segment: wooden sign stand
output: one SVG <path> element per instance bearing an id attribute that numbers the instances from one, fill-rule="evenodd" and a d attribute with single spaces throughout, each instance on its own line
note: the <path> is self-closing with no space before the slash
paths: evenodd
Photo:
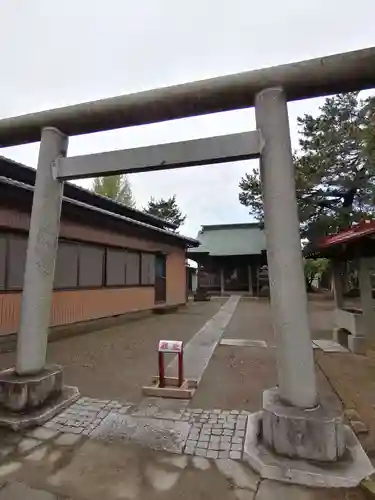
<path id="1" fill-rule="evenodd" d="M 158 376 L 154 376 L 150 386 L 143 386 L 143 394 L 148 396 L 183 399 L 191 399 L 197 387 L 197 383 L 196 381 L 184 379 L 183 368 L 183 341 L 169 341 L 161 340 L 158 345 L 158 366 L 159 372 Z M 165 375 L 164 356 L 167 353 L 172 353 L 177 354 L 178 362 L 178 377 L 169 377 Z"/>

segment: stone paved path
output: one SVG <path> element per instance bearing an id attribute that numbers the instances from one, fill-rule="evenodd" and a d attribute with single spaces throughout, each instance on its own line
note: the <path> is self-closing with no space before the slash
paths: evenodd
<path id="1" fill-rule="evenodd" d="M 205 410 L 185 408 L 169 410 L 155 405 L 150 406 L 82 398 L 67 410 L 43 426 L 22 434 L 3 430 L 0 435 L 0 500 L 100 500 L 104 497 L 109 500 L 158 500 L 162 494 L 164 500 L 208 498 L 230 500 L 365 500 L 361 490 L 310 490 L 296 486 L 264 481 L 241 460 L 248 413 L 244 411 Z"/>
<path id="2" fill-rule="evenodd" d="M 224 458 L 241 459 L 243 450 L 247 416 L 250 412 L 237 410 L 227 411 L 216 409 L 210 410 L 194 409 L 164 410 L 156 405 L 138 405 L 130 403 L 121 403 L 114 401 L 99 400 L 85 397 L 80 400 L 38 429 L 30 434 L 33 437 L 48 435 L 52 432 L 60 432 L 73 436 L 91 436 L 102 440 L 116 439 L 127 442 L 132 441 L 154 449 L 199 456 L 210 458 Z"/>

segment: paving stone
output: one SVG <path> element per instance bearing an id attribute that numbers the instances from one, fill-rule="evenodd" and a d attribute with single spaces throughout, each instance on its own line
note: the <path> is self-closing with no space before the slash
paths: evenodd
<path id="1" fill-rule="evenodd" d="M 56 445 L 67 446 L 71 446 L 75 444 L 81 439 L 81 435 L 71 434 L 62 434 L 62 435 L 58 437 L 55 441 Z"/>
<path id="2" fill-rule="evenodd" d="M 48 448 L 47 446 L 43 446 L 35 450 L 31 453 L 25 457 L 25 459 L 30 461 L 37 462 L 43 459 L 45 456 L 47 452 Z M 1 496 L 0 499 L 1 500 Z"/>
<path id="3" fill-rule="evenodd" d="M 41 490 L 34 489 L 23 483 L 15 482 L 8 483 L 1 489 L 0 496 L 0 500 L 25 500 L 23 499 L 32 500 L 58 500 L 58 496 L 56 494 Z"/>
<path id="4" fill-rule="evenodd" d="M 211 438 L 207 435 L 203 434 L 201 434 L 199 438 L 199 441 L 204 442 L 208 442 L 210 439 Z"/>
<path id="5" fill-rule="evenodd" d="M 197 440 L 187 440 L 186 442 L 186 446 L 189 447 L 196 447 L 197 443 Z"/>
<path id="6" fill-rule="evenodd" d="M 236 431 L 234 435 L 236 436 L 234 437 L 242 437 L 242 439 L 245 435 L 245 431 L 239 430 L 240 431 Z"/>
<path id="7" fill-rule="evenodd" d="M 223 436 L 233 436 L 234 432 L 233 430 L 229 429 L 223 429 Z"/>
<path id="8" fill-rule="evenodd" d="M 85 404 L 86 402 L 90 402 L 91 400 L 91 398 L 83 396 L 84 397 L 79 398 L 75 404 Z"/>
<path id="9" fill-rule="evenodd" d="M 193 434 L 189 434 L 188 439 L 189 440 L 193 441 L 197 441 L 199 438 L 200 433 L 199 435 L 199 433 L 195 433 Z"/>
<path id="10" fill-rule="evenodd" d="M 225 451 L 229 451 L 231 448 L 231 447 L 230 443 L 222 442 L 219 445 L 219 449 L 222 451 L 227 450 Z"/>
<path id="11" fill-rule="evenodd" d="M 238 451 L 230 451 L 229 455 L 230 457 L 230 459 L 236 460 L 240 460 L 242 457 L 242 453 Z"/>
<path id="12" fill-rule="evenodd" d="M 223 425 L 221 424 L 213 424 L 213 429 L 223 429 Z"/>
<path id="13" fill-rule="evenodd" d="M 15 462 L 9 462 L 5 464 L 0 466 L 0 477 L 6 476 L 15 472 L 20 468 L 21 468 L 21 463 L 17 462 L 13 461 Z"/>
<path id="14" fill-rule="evenodd" d="M 209 443 L 205 441 L 198 441 L 197 446 L 197 448 L 208 448 Z"/>
<path id="15" fill-rule="evenodd" d="M 60 430 L 65 433 L 77 434 L 78 435 L 82 433 L 85 429 L 80 427 L 75 427 L 64 426 L 60 427 Z"/>
<path id="16" fill-rule="evenodd" d="M 239 415 L 240 413 L 240 411 L 236 410 L 232 410 L 229 412 L 233 415 Z"/>
<path id="17" fill-rule="evenodd" d="M 227 429 L 234 430 L 235 428 L 235 424 L 227 423 L 228 424 L 224 424 L 223 427 L 223 428 L 229 430 Z"/>
<path id="18" fill-rule="evenodd" d="M 225 459 L 229 458 L 229 452 L 227 451 L 219 451 L 219 460 L 220 458 Z"/>
<path id="19" fill-rule="evenodd" d="M 49 421 L 45 423 L 43 427 L 50 429 L 55 429 L 56 427 L 56 423 L 52 421 Z"/>
<path id="20" fill-rule="evenodd" d="M 212 429 L 211 433 L 213 434 L 211 435 L 217 435 L 217 436 L 221 435 L 221 430 L 219 429 Z"/>
<path id="21" fill-rule="evenodd" d="M 237 422 L 236 426 L 236 430 L 244 430 L 246 427 L 246 422 Z"/>
<path id="22" fill-rule="evenodd" d="M 195 451 L 195 447 L 185 447 L 184 453 L 188 455 L 194 455 Z"/>
<path id="23" fill-rule="evenodd" d="M 243 442 L 243 438 L 239 437 L 235 437 L 235 436 L 231 438 L 231 442 L 234 444 L 242 444 Z"/>
<path id="24" fill-rule="evenodd" d="M 243 444 L 232 444 L 231 446 L 231 450 L 234 451 L 241 451 L 243 446 L 241 445 Z"/>
<path id="25" fill-rule="evenodd" d="M 195 455 L 197 456 L 206 457 L 208 455 L 208 451 L 206 449 L 200 448 L 196 448 L 195 451 Z"/>
<path id="26" fill-rule="evenodd" d="M 219 436 L 211 436 L 210 438 L 210 442 L 215 443 L 219 443 L 219 442 L 221 439 L 221 437 Z"/>
<path id="27" fill-rule="evenodd" d="M 194 409 L 193 412 L 195 414 L 202 414 L 203 412 L 203 410 L 201 409 Z"/>
<path id="28" fill-rule="evenodd" d="M 207 453 L 207 458 L 217 459 L 218 457 L 218 451 L 210 450 L 208 450 Z"/>
<path id="29" fill-rule="evenodd" d="M 101 411 L 97 414 L 97 418 L 101 419 L 105 418 L 108 414 L 110 412 L 103 410 Z"/>
<path id="30" fill-rule="evenodd" d="M 28 433 L 28 436 L 38 439 L 41 439 L 42 441 L 46 441 L 47 439 L 51 439 L 55 437 L 58 433 L 59 432 L 54 429 L 47 429 L 44 427 L 39 427 Z"/>
<path id="31" fill-rule="evenodd" d="M 231 436 L 227 436 L 223 435 L 219 437 L 221 443 L 222 442 L 231 442 L 232 440 Z"/>
<path id="32" fill-rule="evenodd" d="M 18 450 L 20 453 L 24 453 L 36 447 L 42 443 L 42 442 L 33 438 L 24 438 L 19 442 L 18 446 Z"/>
<path id="33" fill-rule="evenodd" d="M 212 413 L 217 414 L 221 414 L 221 410 L 219 409 L 214 409 L 212 412 Z"/>
<path id="34" fill-rule="evenodd" d="M 220 444 L 218 443 L 214 443 L 210 442 L 209 445 L 208 449 L 209 448 L 211 450 L 219 450 L 220 446 Z"/>

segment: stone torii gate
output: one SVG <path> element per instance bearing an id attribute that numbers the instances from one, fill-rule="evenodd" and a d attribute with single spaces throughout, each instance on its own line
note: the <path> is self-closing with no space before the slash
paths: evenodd
<path id="1" fill-rule="evenodd" d="M 1 406 L 0 422 L 15 427 L 43 422 L 77 397 L 78 390 L 62 388 L 61 368 L 45 366 L 50 310 L 64 180 L 218 163 L 259 157 L 263 190 L 272 312 L 277 348 L 278 387 L 265 391 L 260 422 L 261 441 L 271 450 L 288 457 L 326 462 L 339 460 L 347 448 L 341 415 L 334 414 L 318 397 L 307 310 L 307 301 L 302 260 L 287 105 L 289 101 L 375 87 L 375 47 L 342 54 L 123 96 L 0 120 L 0 148 L 41 140 L 30 226 L 15 369 L 0 374 Z M 257 131 L 240 134 L 67 158 L 69 136 L 243 108 L 255 106 Z M 249 461 L 260 470 L 259 457 L 253 454 Z"/>

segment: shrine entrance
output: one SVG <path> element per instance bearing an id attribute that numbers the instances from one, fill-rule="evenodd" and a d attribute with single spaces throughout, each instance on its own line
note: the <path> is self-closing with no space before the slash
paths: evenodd
<path id="1" fill-rule="evenodd" d="M 263 411 L 254 417 L 247 429 L 247 459 L 264 477 L 279 479 L 299 464 L 299 459 L 325 463 L 338 460 L 351 450 L 342 418 L 324 405 L 318 394 L 307 310 L 307 297 L 305 285 L 295 187 L 295 175 L 291 145 L 287 101 L 375 87 L 375 47 L 359 51 L 232 75 L 88 103 L 12 118 L 0 120 L 0 147 L 23 144 L 41 140 L 29 234 L 15 370 L 2 373 L 2 410 L 0 423 L 10 425 L 6 411 L 8 402 L 4 398 L 17 398 L 19 414 L 11 421 L 35 422 L 36 414 L 29 411 L 29 401 L 23 394 L 36 394 L 40 401 L 39 414 L 53 416 L 74 396 L 63 391 L 61 367 L 46 367 L 46 354 L 50 311 L 64 181 L 99 176 L 213 164 L 259 158 L 263 195 L 272 316 L 277 342 L 277 387 L 265 391 L 263 397 Z M 67 156 L 69 136 L 244 108 L 255 107 L 256 130 L 233 135 L 72 157 Z M 274 455 L 277 464 L 284 456 L 298 459 L 272 476 L 275 465 L 269 466 L 261 450 L 264 444 Z M 297 483 L 303 477 L 306 482 L 316 471 L 306 473 L 305 464 Z M 354 463 L 359 454 L 351 456 Z M 161 268 L 160 281 L 164 278 Z"/>

